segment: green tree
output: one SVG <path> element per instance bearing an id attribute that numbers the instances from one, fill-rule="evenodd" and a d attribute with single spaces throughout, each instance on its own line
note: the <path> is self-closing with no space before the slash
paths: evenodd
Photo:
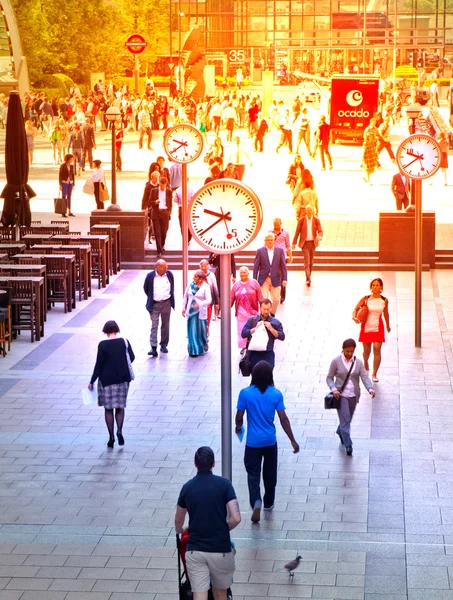
<path id="1" fill-rule="evenodd" d="M 168 35 L 168 21 L 169 7 L 168 0 L 118 0 L 114 3 L 107 0 L 67 0 L 62 4 L 60 0 L 13 0 L 24 50 L 28 62 L 31 82 L 36 86 L 45 75 L 63 73 L 79 83 L 89 83 L 90 72 L 105 72 L 110 76 L 124 73 L 125 63 L 133 63 L 132 55 L 126 50 L 124 44 L 128 36 L 133 33 L 141 33 L 147 40 L 148 46 L 141 59 L 152 62 L 159 51 L 159 47 Z"/>

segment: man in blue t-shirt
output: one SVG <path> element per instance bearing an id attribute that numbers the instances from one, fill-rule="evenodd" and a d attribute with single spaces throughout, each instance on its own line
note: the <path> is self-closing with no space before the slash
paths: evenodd
<path id="1" fill-rule="evenodd" d="M 276 434 L 276 429 L 274 424 L 275 412 L 277 412 L 283 429 L 290 440 L 294 453 L 299 452 L 299 447 L 293 435 L 290 422 L 286 414 L 282 393 L 274 387 L 272 368 L 267 361 L 260 361 L 253 367 L 251 385 L 240 392 L 237 403 L 236 424 L 236 434 L 240 434 L 242 430 L 244 413 L 247 412 L 247 420 L 248 428 L 244 458 L 244 462 L 248 477 L 248 483 L 250 504 L 253 510 L 251 520 L 255 523 L 259 522 L 262 504 L 260 487 L 261 471 L 261 465 L 263 461 L 264 505 L 264 511 L 273 510 L 277 477 L 277 458 L 278 452 Z"/>
<path id="2" fill-rule="evenodd" d="M 175 528 L 177 533 L 181 533 L 185 529 L 184 522 L 186 513 L 189 513 L 189 531 L 186 558 L 187 572 L 192 591 L 196 596 L 196 600 L 207 600 L 208 592 L 212 581 L 214 597 L 219 600 L 226 599 L 226 591 L 231 586 L 235 568 L 234 555 L 229 532 L 240 523 L 241 517 L 238 502 L 232 484 L 228 479 L 214 475 L 211 471 L 215 465 L 214 453 L 210 447 L 200 447 L 195 454 L 195 465 L 197 469 L 197 475 L 182 487 L 178 500 L 175 517 Z"/>

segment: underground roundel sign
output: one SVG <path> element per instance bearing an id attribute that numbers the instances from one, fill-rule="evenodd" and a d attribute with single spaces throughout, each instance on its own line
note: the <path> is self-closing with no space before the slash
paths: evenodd
<path id="1" fill-rule="evenodd" d="M 131 53 L 136 54 L 140 54 L 146 49 L 147 43 L 145 39 L 142 35 L 138 34 L 133 34 L 126 40 L 125 45 Z"/>

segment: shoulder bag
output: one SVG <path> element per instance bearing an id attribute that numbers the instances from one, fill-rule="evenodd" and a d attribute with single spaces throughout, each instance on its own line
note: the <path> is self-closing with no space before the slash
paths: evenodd
<path id="1" fill-rule="evenodd" d="M 101 202 L 105 202 L 109 200 L 109 193 L 106 184 L 103 182 L 101 182 L 99 193 L 100 199 Z"/>
<path id="2" fill-rule="evenodd" d="M 365 323 L 367 319 L 368 315 L 368 302 L 369 296 L 366 296 L 364 302 L 361 306 L 357 312 L 356 317 L 360 322 L 361 323 Z"/>
<path id="3" fill-rule="evenodd" d="M 67 211 L 67 199 L 62 197 L 61 197 L 60 193 L 59 193 L 57 198 L 54 198 L 54 212 L 57 214 L 62 215 L 66 215 Z"/>
<path id="4" fill-rule="evenodd" d="M 93 195 L 94 193 L 94 181 L 90 178 L 86 180 L 82 190 L 84 194 Z"/>
<path id="5" fill-rule="evenodd" d="M 239 372 L 245 377 L 250 377 L 252 370 L 250 359 L 250 354 L 249 345 L 251 337 L 249 337 L 246 344 L 245 351 L 243 356 L 239 362 Z M 256 320 L 254 326 L 252 322 L 252 328 L 256 326 L 257 320 Z"/>
<path id="6" fill-rule="evenodd" d="M 325 409 L 339 409 L 341 402 L 341 395 L 347 383 L 353 368 L 355 364 L 356 358 L 354 357 L 350 368 L 346 378 L 344 382 L 339 391 L 340 393 L 340 398 L 337 399 L 331 391 L 325 396 L 324 401 L 324 405 Z"/>
<path id="7" fill-rule="evenodd" d="M 130 376 L 131 380 L 133 380 L 135 379 L 135 375 L 133 369 L 131 361 L 129 354 L 128 349 L 129 344 L 127 339 L 124 339 L 125 342 L 126 358 L 127 363 Z"/>

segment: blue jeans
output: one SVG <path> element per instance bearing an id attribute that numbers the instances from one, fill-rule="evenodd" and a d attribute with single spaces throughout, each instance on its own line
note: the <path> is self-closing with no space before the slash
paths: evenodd
<path id="1" fill-rule="evenodd" d="M 69 212 L 71 212 L 71 200 L 73 185 L 73 183 L 64 183 L 63 181 L 62 186 L 62 197 L 67 199 L 67 204 Z"/>

